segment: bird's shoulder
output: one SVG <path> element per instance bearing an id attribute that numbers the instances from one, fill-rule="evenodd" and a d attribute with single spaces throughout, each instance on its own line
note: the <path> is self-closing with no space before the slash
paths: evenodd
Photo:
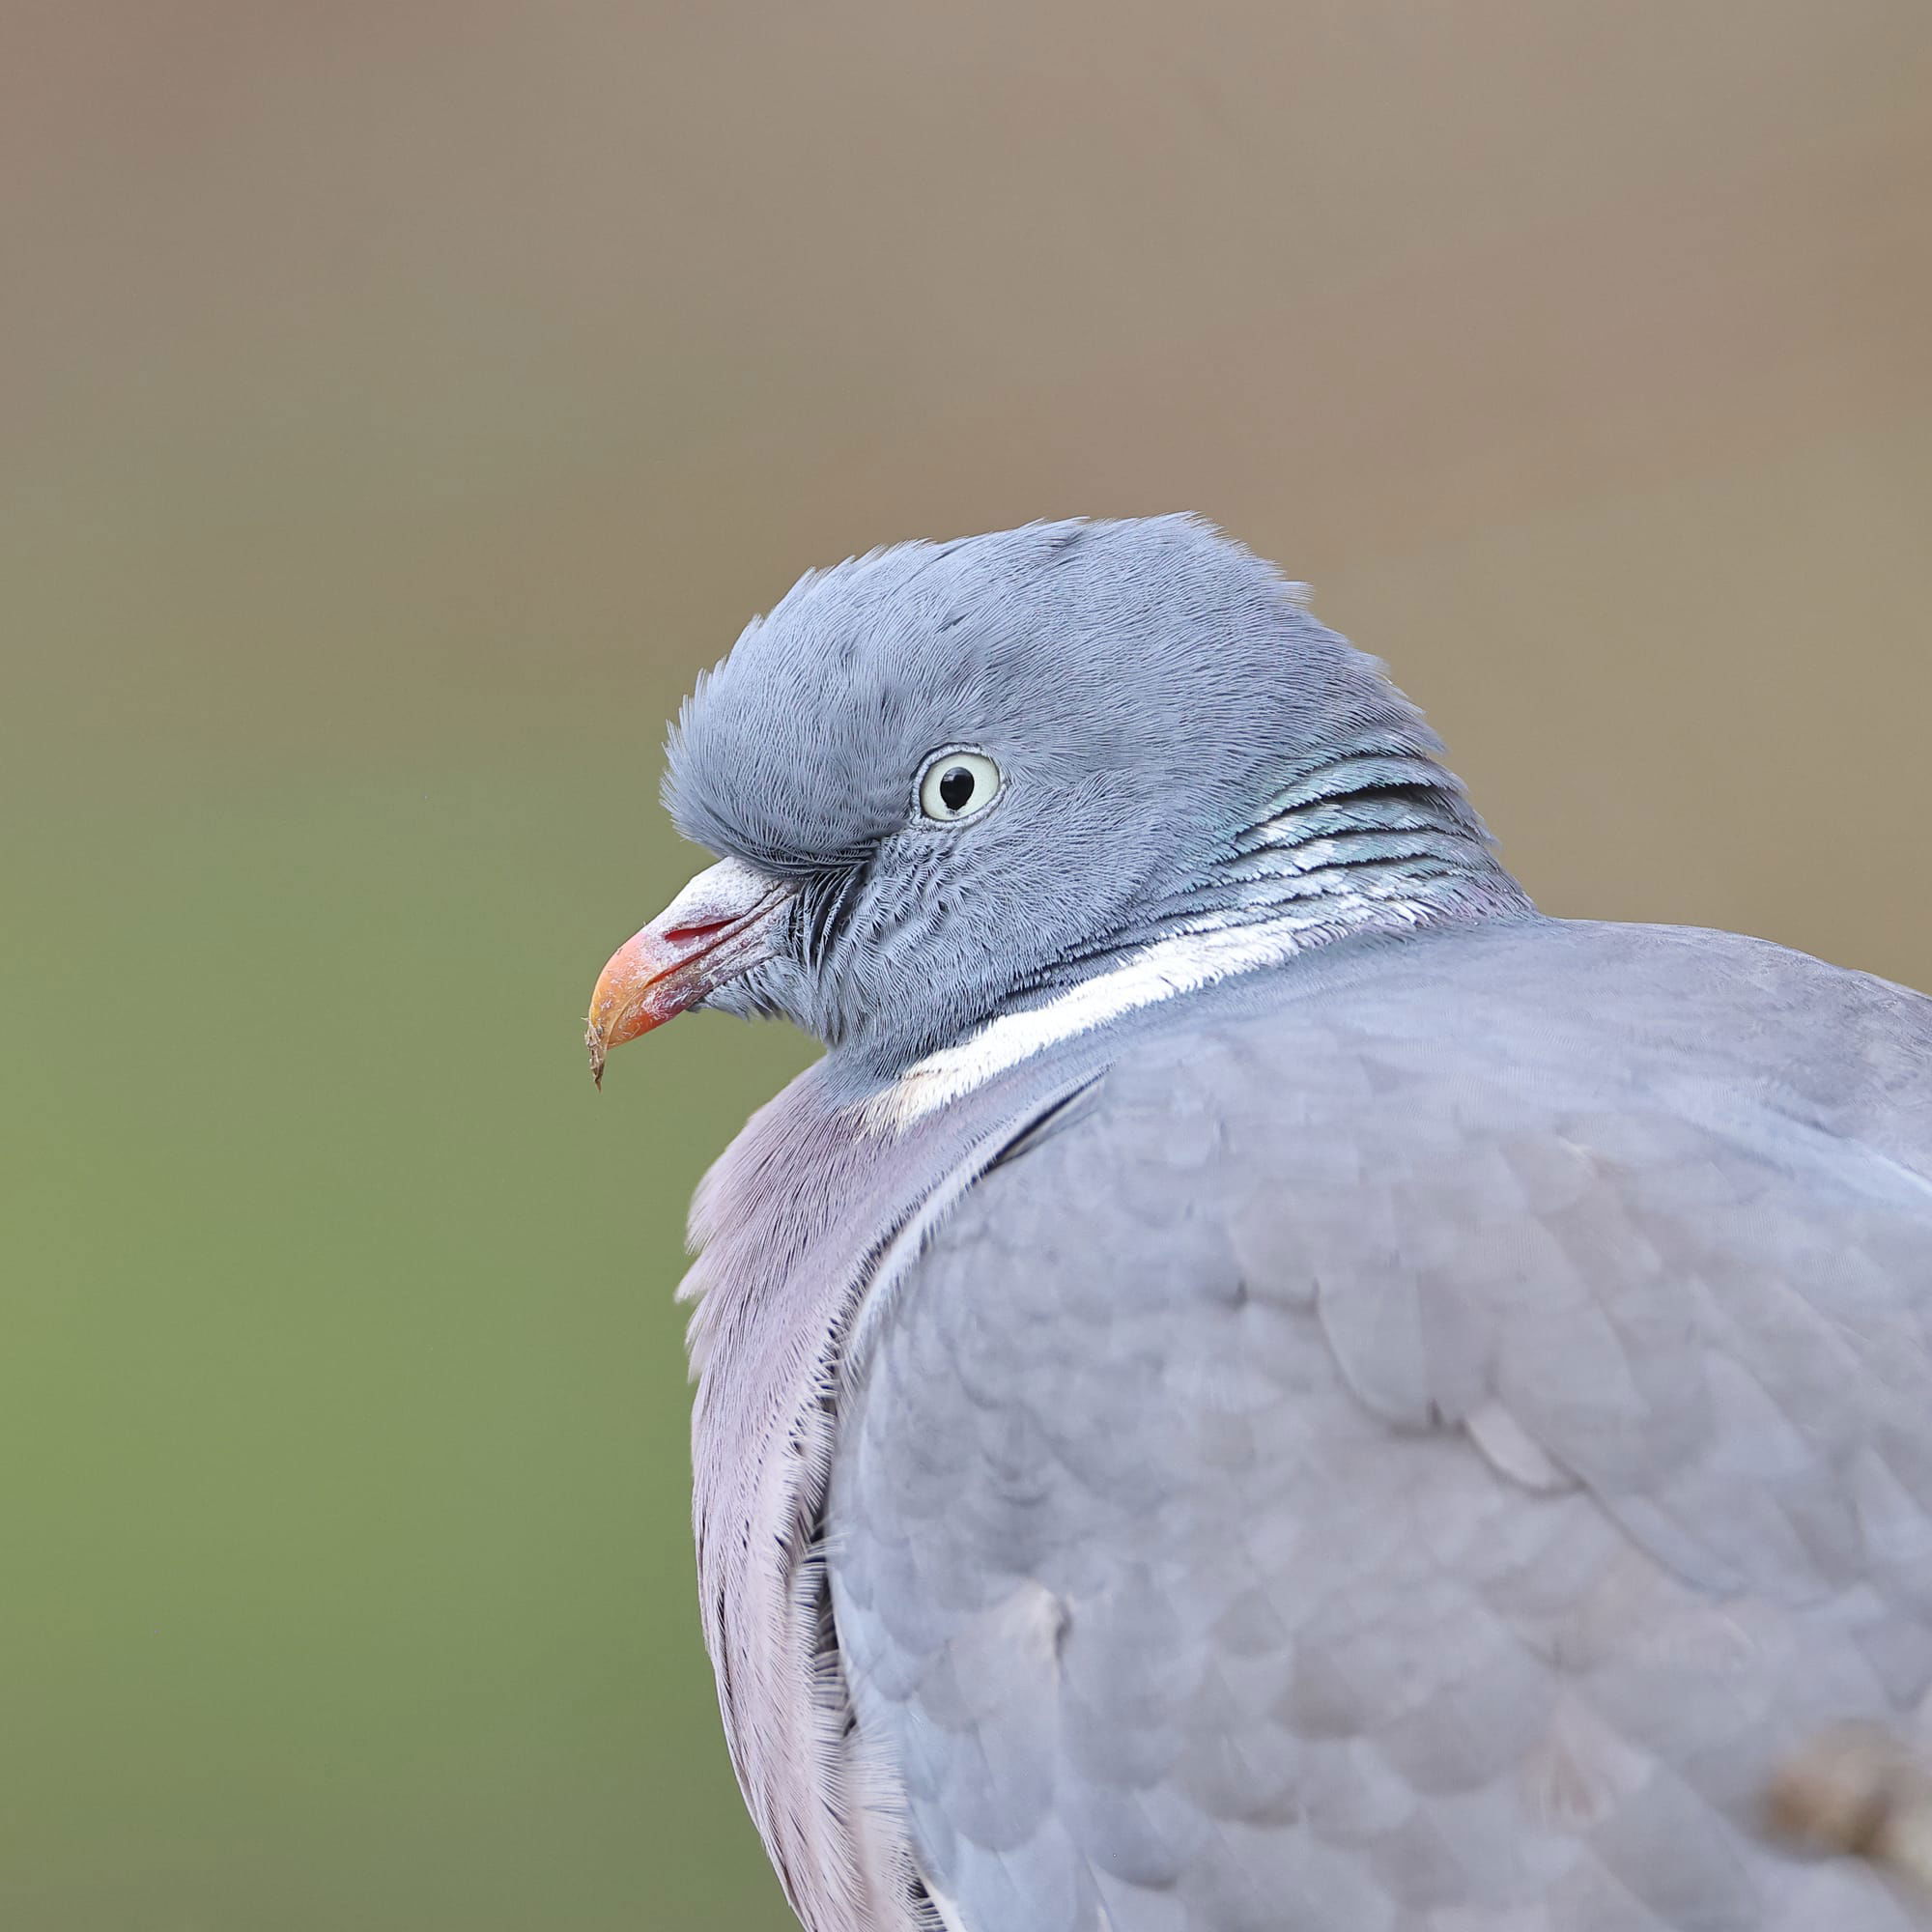
<path id="1" fill-rule="evenodd" d="M 898 1766 L 922 1860 L 974 1926 L 1236 1925 L 1297 1884 L 1339 1924 L 1662 1885 L 1656 1923 L 1770 1924 L 1746 1814 L 1781 1739 L 1844 1716 L 1895 1716 L 1932 1684 L 1932 1185 L 1926 1181 L 1925 1021 L 1912 995 L 1750 942 L 1652 929 L 1558 927 L 1354 961 L 1321 984 L 1240 987 L 1153 1029 L 964 1194 L 871 1328 L 841 1420 L 827 1526 L 839 1643 L 862 1723 Z M 1834 1895 L 1839 1923 L 1890 1923 Z"/>
<path id="2" fill-rule="evenodd" d="M 1546 923 L 1446 946 L 1406 944 L 1360 962 L 1310 993 L 1288 973 L 1150 1033 L 977 1182 L 934 1233 L 900 1298 L 931 1305 L 921 1321 L 1042 1333 L 1059 1323 L 1100 1361 L 1115 1356 L 1136 1308 L 1172 1324 L 1218 1298 L 1302 1314 L 1354 1399 L 1400 1428 L 1505 1408 L 1556 1460 L 1614 1487 L 1682 1474 L 1667 1418 L 1682 1432 L 1718 1427 L 1719 1381 L 1734 1371 L 1797 1406 L 1864 1428 L 1888 1363 L 1932 1395 L 1932 1001 L 1762 942 L 1682 929 Z M 1828 1358 L 1846 1375 L 1825 1387 Z"/>
<path id="3" fill-rule="evenodd" d="M 1705 1385 L 1722 1357 L 1795 1400 L 1848 1413 L 1886 1361 L 1932 1376 L 1932 1000 L 1757 940 L 1677 928 L 1542 922 L 1436 944 L 1410 943 L 1348 959 L 1323 981 L 1283 972 L 1161 1017 L 980 1178 L 937 1226 L 867 1339 L 903 1316 L 929 1329 L 1051 1342 L 1056 1326 L 1101 1362 L 1122 1350 L 1136 1311 L 1172 1323 L 1216 1299 L 1299 1312 L 1356 1400 L 1397 1427 L 1459 1420 L 1506 1399 L 1548 1452 L 1605 1475 L 1633 1457 L 1662 1477 L 1673 1455 L 1658 1417 L 1708 1412 L 1708 1402 L 1670 1396 L 1693 1361 Z M 1857 1377 L 1817 1390 L 1815 1340 Z"/>

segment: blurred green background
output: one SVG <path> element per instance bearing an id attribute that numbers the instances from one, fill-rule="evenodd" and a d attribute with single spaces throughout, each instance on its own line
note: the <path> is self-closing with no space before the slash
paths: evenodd
<path id="1" fill-rule="evenodd" d="M 695 867 L 655 809 L 661 724 L 693 675 L 804 568 L 885 541 L 1065 514 L 1198 508 L 1284 563 L 1434 711 L 1521 875 L 1551 910 L 1735 925 L 1932 984 L 1923 801 L 1932 455 L 1932 16 L 1919 0 L 1206 5 L 726 5 L 12 0 L 0 13 L 0 1011 L 5 1587 L 0 1589 L 0 1924 L 27 1932 L 496 1932 L 787 1922 L 730 1784 L 692 1604 L 678 1276 L 683 1200 L 711 1154 L 808 1052 L 785 1033 L 699 1016 L 622 1055 L 601 1100 L 584 1078 L 579 1019 L 599 964 Z"/>

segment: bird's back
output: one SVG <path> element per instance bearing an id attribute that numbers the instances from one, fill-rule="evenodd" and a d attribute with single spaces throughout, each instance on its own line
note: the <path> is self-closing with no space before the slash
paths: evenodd
<path id="1" fill-rule="evenodd" d="M 1916 1719 L 1932 1664 L 1932 1001 L 1759 943 L 1717 934 L 1529 921 L 1344 948 L 1135 1017 L 1096 1084 L 964 1194 L 887 1303 L 862 1313 L 838 1426 L 825 1534 L 838 1657 L 867 1762 L 903 1813 L 941 1918 L 975 1932 L 1537 1932 L 1906 1926 L 1905 1906 L 1855 1861 L 1801 1861 L 1760 1834 L 1764 1779 L 1790 1748 L 1847 1719 Z"/>

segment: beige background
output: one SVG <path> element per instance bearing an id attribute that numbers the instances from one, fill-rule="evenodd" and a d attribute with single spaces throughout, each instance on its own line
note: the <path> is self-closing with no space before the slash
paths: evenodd
<path id="1" fill-rule="evenodd" d="M 1932 14 L 1918 2 L 1067 5 L 177 4 L 14 3 L 0 11 L 0 768 L 7 1333 L 0 1422 L 10 1550 L 0 1606 L 0 1920 L 29 1928 L 604 1928 L 782 1922 L 727 1781 L 690 1605 L 675 1279 L 680 1203 L 707 1157 L 804 1052 L 784 1035 L 698 1018 L 624 1056 L 601 1103 L 582 1078 L 576 1021 L 596 966 L 689 869 L 653 804 L 661 721 L 692 675 L 804 568 L 883 541 L 1066 514 L 1198 508 L 1315 584 L 1320 613 L 1381 655 L 1430 708 L 1526 884 L 1553 911 L 1732 924 L 1932 985 L 1923 806 L 1932 452 Z"/>

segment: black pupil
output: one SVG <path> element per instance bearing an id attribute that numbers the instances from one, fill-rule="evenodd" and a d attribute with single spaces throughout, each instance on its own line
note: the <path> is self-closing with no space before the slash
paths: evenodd
<path id="1" fill-rule="evenodd" d="M 955 812 L 962 810 L 971 799 L 975 789 L 975 778 L 971 771 L 961 765 L 946 770 L 939 781 L 939 795 L 948 810 Z"/>

